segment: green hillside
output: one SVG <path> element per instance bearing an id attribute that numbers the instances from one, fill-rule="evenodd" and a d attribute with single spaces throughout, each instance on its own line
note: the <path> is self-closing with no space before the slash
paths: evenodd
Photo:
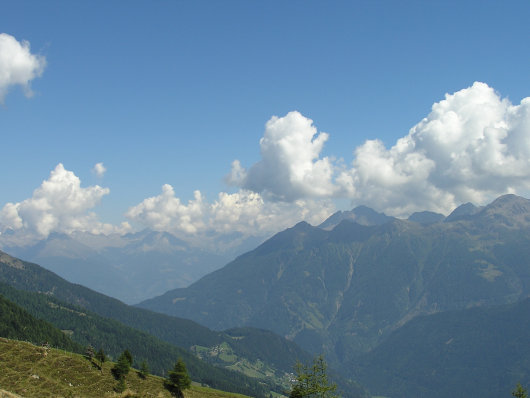
<path id="1" fill-rule="evenodd" d="M 81 355 L 54 349 L 47 349 L 24 342 L 0 338 L 0 385 L 2 389 L 26 397 L 84 397 L 89 398 L 118 397 L 171 397 L 170 393 L 164 388 L 164 378 L 149 375 L 144 380 L 137 371 L 131 370 L 126 377 L 127 390 L 123 393 L 118 395 L 114 390 L 118 383 L 110 371 L 114 364 L 106 361 L 101 368 L 98 363 L 88 360 Z M 202 387 L 194 386 L 184 392 L 184 398 L 245 398 L 243 395 L 227 393 Z"/>
<path id="2" fill-rule="evenodd" d="M 45 294 L 19 291 L 5 284 L 0 284 L 0 293 L 22 307 L 35 317 L 45 319 L 68 334 L 75 342 L 84 347 L 91 345 L 97 349 L 101 348 L 113 358 L 117 358 L 125 349 L 129 349 L 133 355 L 136 367 L 145 360 L 154 374 L 163 375 L 180 356 L 187 362 L 190 374 L 196 381 L 228 391 L 244 392 L 256 396 L 261 396 L 268 394 L 269 388 L 275 385 L 269 381 L 271 386 L 267 387 L 256 380 L 230 370 L 212 366 L 198 359 L 189 351 L 169 344 L 145 333 L 126 326 L 114 320 L 108 319 L 86 310 L 60 301 L 51 296 Z"/>

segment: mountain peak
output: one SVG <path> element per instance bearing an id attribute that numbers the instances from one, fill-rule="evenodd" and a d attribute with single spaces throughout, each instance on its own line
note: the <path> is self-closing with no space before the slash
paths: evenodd
<path id="1" fill-rule="evenodd" d="M 463 204 L 454 209 L 452 213 L 445 219 L 445 222 L 449 222 L 456 221 L 462 219 L 467 218 L 479 212 L 480 208 L 469 202 L 464 204 Z"/>
<path id="2" fill-rule="evenodd" d="M 442 222 L 446 217 L 442 214 L 430 211 L 423 211 L 421 212 L 415 212 L 409 216 L 408 220 L 424 225 L 428 225 L 440 222 Z"/>
<path id="3" fill-rule="evenodd" d="M 501 196 L 495 200 L 484 209 L 486 211 L 504 211 L 509 212 L 514 215 L 518 215 L 523 214 L 530 213 L 530 200 L 524 198 L 513 194 L 508 194 Z"/>
<path id="4" fill-rule="evenodd" d="M 349 211 L 339 211 L 335 213 L 318 226 L 320 229 L 331 230 L 341 222 L 341 221 L 346 220 L 352 221 L 365 226 L 370 226 L 381 225 L 393 220 L 394 218 L 378 212 L 364 205 L 360 205 Z"/>
<path id="5" fill-rule="evenodd" d="M 6 264 L 7 266 L 21 270 L 24 269 L 24 265 L 22 261 L 18 259 L 13 257 L 6 253 L 0 250 L 0 263 Z"/>
<path id="6" fill-rule="evenodd" d="M 498 198 L 488 205 L 477 215 L 487 220 L 493 220 L 501 223 L 508 227 L 523 227 L 530 226 L 530 200 L 524 198 L 513 194 L 507 194 Z"/>

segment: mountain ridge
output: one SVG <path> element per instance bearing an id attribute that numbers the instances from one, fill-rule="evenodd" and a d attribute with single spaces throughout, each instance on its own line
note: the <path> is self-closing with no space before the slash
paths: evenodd
<path id="1" fill-rule="evenodd" d="M 472 306 L 510 303 L 530 293 L 529 277 L 530 217 L 530 200 L 507 194 L 476 212 L 467 211 L 464 217 L 442 222 L 428 224 L 396 219 L 377 225 L 363 226 L 345 219 L 328 231 L 302 223 L 277 234 L 254 250 L 243 255 L 186 288 L 170 291 L 161 296 L 140 303 L 140 307 L 190 318 L 215 329 L 245 326 L 268 328 L 293 340 L 312 352 L 324 352 L 336 363 L 341 363 L 375 347 L 393 331 L 418 315 L 465 308 Z"/>

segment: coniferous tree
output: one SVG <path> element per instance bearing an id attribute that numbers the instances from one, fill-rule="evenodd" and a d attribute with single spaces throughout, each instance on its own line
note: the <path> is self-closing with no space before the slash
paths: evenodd
<path id="1" fill-rule="evenodd" d="M 526 389 L 522 387 L 520 383 L 518 383 L 515 390 L 512 391 L 512 396 L 516 397 L 517 398 L 527 398 L 528 396 L 527 391 Z"/>
<path id="2" fill-rule="evenodd" d="M 117 384 L 115 388 L 115 391 L 119 393 L 121 393 L 125 391 L 127 387 L 125 380 L 125 378 L 124 377 L 119 379 Z"/>
<path id="3" fill-rule="evenodd" d="M 313 397 L 322 398 L 334 398 L 338 397 L 335 393 L 337 387 L 336 384 L 329 382 L 327 374 L 327 365 L 322 355 L 321 355 L 314 359 L 312 366 L 307 366 L 298 362 L 295 367 L 297 375 L 295 384 L 289 396 L 291 398 Z"/>
<path id="4" fill-rule="evenodd" d="M 112 369 L 112 371 L 117 380 L 124 378 L 128 373 L 130 369 L 130 363 L 127 355 L 123 352 L 118 359 L 117 363 L 115 365 Z"/>
<path id="5" fill-rule="evenodd" d="M 141 377 L 145 379 L 149 374 L 149 368 L 147 363 L 145 360 L 141 362 L 140 369 L 140 373 L 139 373 Z"/>
<path id="6" fill-rule="evenodd" d="M 94 349 L 90 344 L 86 349 L 85 352 L 85 357 L 91 361 L 95 354 Z"/>
<path id="7" fill-rule="evenodd" d="M 173 369 L 168 372 L 168 379 L 166 385 L 169 391 L 174 395 L 180 398 L 183 398 L 183 390 L 189 388 L 191 384 L 191 379 L 188 374 L 186 367 L 183 361 L 179 358 L 175 364 Z"/>
<path id="8" fill-rule="evenodd" d="M 129 350 L 127 348 L 123 353 L 122 355 L 125 356 L 125 357 L 129 363 L 130 366 L 134 365 L 133 364 L 133 357 Z"/>
<path id="9" fill-rule="evenodd" d="M 101 347 L 95 355 L 96 361 L 97 359 L 100 363 L 100 367 L 102 367 L 104 362 L 106 361 L 106 355 L 102 348 Z"/>

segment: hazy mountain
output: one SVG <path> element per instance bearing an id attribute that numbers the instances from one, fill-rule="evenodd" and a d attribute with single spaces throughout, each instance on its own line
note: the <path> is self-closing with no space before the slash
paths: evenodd
<path id="1" fill-rule="evenodd" d="M 394 219 L 384 224 L 367 226 L 344 220 L 329 231 L 301 223 L 276 235 L 254 250 L 239 257 L 223 268 L 204 277 L 187 288 L 170 291 L 159 297 L 143 302 L 142 307 L 192 319 L 215 329 L 249 325 L 272 330 L 293 340 L 312 352 L 325 352 L 332 361 L 345 362 L 378 345 L 393 331 L 418 315 L 485 305 L 511 303 L 530 294 L 530 205 L 527 199 L 507 194 L 482 209 L 456 221 L 424 225 L 414 222 Z"/>
<path id="2" fill-rule="evenodd" d="M 145 230 L 134 234 L 104 236 L 85 233 L 76 233 L 71 235 L 52 233 L 48 238 L 30 246 L 4 246 L 3 249 L 22 259 L 40 264 L 72 282 L 81 284 L 128 303 L 135 303 L 162 293 L 176 287 L 185 287 L 202 276 L 220 267 L 234 257 L 232 252 L 220 253 L 211 252 L 192 246 L 168 233 Z"/>
<path id="3" fill-rule="evenodd" d="M 468 202 L 468 203 L 463 204 L 458 207 L 448 216 L 447 217 L 445 221 L 447 222 L 456 221 L 460 219 L 464 219 L 469 217 L 479 212 L 480 208 Z"/>
<path id="4" fill-rule="evenodd" d="M 408 217 L 408 220 L 411 221 L 426 225 L 441 222 L 445 219 L 445 216 L 442 214 L 429 211 L 424 211 L 420 212 L 416 212 L 412 214 Z"/>
<path id="5" fill-rule="evenodd" d="M 380 213 L 366 206 L 359 206 L 350 211 L 339 211 L 335 213 L 318 226 L 320 229 L 330 230 L 344 220 L 353 221 L 361 225 L 369 226 L 376 225 L 381 225 L 396 219 L 393 217 L 387 216 L 383 213 Z"/>

